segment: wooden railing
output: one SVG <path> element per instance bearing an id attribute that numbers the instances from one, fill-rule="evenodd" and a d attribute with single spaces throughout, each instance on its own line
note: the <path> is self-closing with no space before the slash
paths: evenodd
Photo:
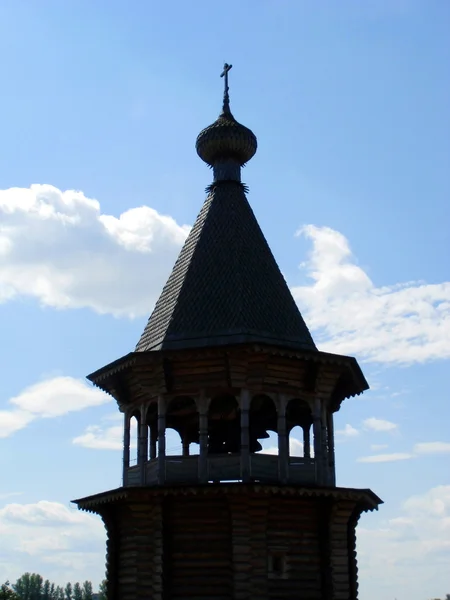
<path id="1" fill-rule="evenodd" d="M 198 455 L 188 456 L 165 456 L 165 483 L 170 484 L 194 484 L 199 483 L 198 470 Z M 212 482 L 241 481 L 240 454 L 225 454 L 223 455 L 211 455 L 207 457 L 208 473 L 208 481 Z M 278 483 L 279 477 L 278 456 L 268 454 L 259 453 L 250 455 L 250 480 L 265 483 Z M 313 484 L 317 482 L 316 465 L 315 460 L 301 457 L 290 457 L 288 468 L 288 483 L 295 484 Z M 145 482 L 140 482 L 140 466 L 130 466 L 128 470 L 127 486 L 149 485 L 158 485 L 158 459 L 154 459 L 147 462 L 145 466 Z"/>

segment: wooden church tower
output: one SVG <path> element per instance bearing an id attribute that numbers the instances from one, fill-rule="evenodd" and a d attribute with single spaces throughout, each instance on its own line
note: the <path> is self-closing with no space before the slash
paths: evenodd
<path id="1" fill-rule="evenodd" d="M 108 600 L 293 600 L 357 600 L 355 528 L 361 512 L 376 509 L 381 501 L 372 491 L 336 487 L 333 416 L 346 398 L 363 393 L 369 387 L 355 358 L 318 351 L 250 207 L 241 178 L 241 169 L 256 153 L 257 141 L 252 131 L 237 122 L 230 111 L 228 89 L 229 64 L 224 66 L 224 108 L 218 119 L 198 135 L 196 146 L 199 157 L 213 169 L 213 183 L 208 187 L 206 199 L 134 352 L 130 353 L 90 375 L 89 380 L 115 398 L 124 417 L 123 487 L 74 501 L 80 508 L 101 515 L 107 531 L 107 578 Z M 165 455 L 166 428 L 177 430 L 183 442 L 180 456 Z M 289 456 L 289 434 L 298 425 L 303 431 L 303 457 Z M 138 464 L 130 466 L 130 418 L 138 420 Z M 267 432 L 274 432 L 278 439 L 278 456 L 262 452 L 259 440 L 269 437 Z M 198 444 L 199 454 L 190 454 L 191 444 Z"/>

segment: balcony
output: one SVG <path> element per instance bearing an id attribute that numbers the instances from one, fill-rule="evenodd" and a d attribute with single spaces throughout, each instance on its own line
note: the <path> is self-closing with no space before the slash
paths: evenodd
<path id="1" fill-rule="evenodd" d="M 199 455 L 192 456 L 165 456 L 165 484 L 199 484 Z M 241 481 L 240 454 L 226 454 L 224 455 L 211 455 L 207 457 L 207 464 L 208 482 L 214 483 L 236 481 Z M 279 477 L 278 456 L 269 454 L 258 453 L 250 455 L 250 480 L 255 482 L 268 483 L 279 483 Z M 287 482 L 291 484 L 298 484 L 311 485 L 317 483 L 316 461 L 310 458 L 296 457 L 290 457 L 287 470 Z M 141 469 L 139 465 L 129 467 L 127 471 L 127 481 L 123 485 L 132 486 L 146 485 L 151 486 L 158 485 L 158 458 L 145 462 L 145 481 L 141 481 Z"/>

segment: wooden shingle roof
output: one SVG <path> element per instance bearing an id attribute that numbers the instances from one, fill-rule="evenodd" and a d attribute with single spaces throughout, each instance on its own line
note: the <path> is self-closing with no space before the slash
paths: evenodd
<path id="1" fill-rule="evenodd" d="M 253 342 L 268 343 L 306 350 L 316 350 L 313 340 L 246 198 L 244 187 L 239 181 L 219 181 L 214 184 L 185 243 L 135 350 L 145 351 L 213 346 Z"/>

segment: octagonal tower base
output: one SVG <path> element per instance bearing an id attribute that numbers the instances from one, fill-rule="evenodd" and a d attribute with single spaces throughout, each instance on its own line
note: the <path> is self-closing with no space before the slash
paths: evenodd
<path id="1" fill-rule="evenodd" d="M 253 599 L 268 600 L 296 598 L 300 600 L 357 600 L 357 568 L 355 546 L 355 527 L 362 511 L 375 509 L 381 501 L 372 491 L 341 488 L 318 488 L 232 483 L 189 487 L 123 488 L 77 500 L 78 508 L 100 514 L 105 524 L 108 536 L 107 553 L 108 600 L 180 600 L 206 598 L 210 600 Z"/>

